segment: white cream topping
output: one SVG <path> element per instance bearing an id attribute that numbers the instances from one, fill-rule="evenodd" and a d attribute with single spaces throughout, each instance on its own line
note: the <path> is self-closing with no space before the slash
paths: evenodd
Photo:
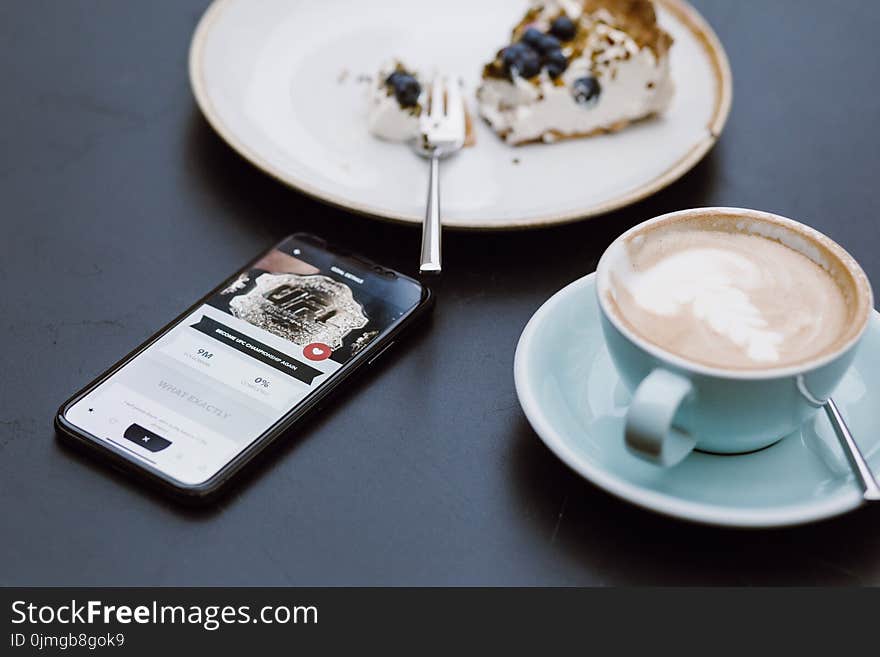
<path id="1" fill-rule="evenodd" d="M 407 141 L 415 138 L 419 133 L 419 115 L 417 109 L 411 107 L 405 108 L 401 106 L 394 94 L 389 91 L 386 81 L 389 75 L 396 70 L 398 62 L 389 62 L 381 67 L 369 89 L 368 108 L 367 118 L 369 131 L 375 136 L 390 141 Z M 422 93 L 424 96 L 424 85 L 422 84 Z"/>

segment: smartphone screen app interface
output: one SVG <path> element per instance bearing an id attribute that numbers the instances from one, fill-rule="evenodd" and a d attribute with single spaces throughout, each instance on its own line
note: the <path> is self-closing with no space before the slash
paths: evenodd
<path id="1" fill-rule="evenodd" d="M 380 273 L 293 237 L 269 252 L 248 269 L 239 273 L 224 287 L 93 390 L 69 407 L 64 417 L 74 425 L 148 463 L 187 486 L 203 483 L 220 469 L 417 306 L 422 288 L 412 280 Z"/>

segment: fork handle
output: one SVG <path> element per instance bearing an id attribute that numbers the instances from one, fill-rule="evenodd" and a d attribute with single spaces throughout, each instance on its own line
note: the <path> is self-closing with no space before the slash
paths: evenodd
<path id="1" fill-rule="evenodd" d="M 441 231 L 440 208 L 439 167 L 440 156 L 435 150 L 430 159 L 430 167 L 428 193 L 425 217 L 422 234 L 420 273 L 439 273 L 441 269 Z"/>

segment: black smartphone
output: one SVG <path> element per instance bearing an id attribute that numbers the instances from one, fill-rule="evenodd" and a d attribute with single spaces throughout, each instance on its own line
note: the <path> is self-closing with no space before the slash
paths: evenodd
<path id="1" fill-rule="evenodd" d="M 248 264 L 61 406 L 55 420 L 59 436 L 104 457 L 178 497 L 193 501 L 207 501 L 254 457 L 302 419 L 355 371 L 376 361 L 394 344 L 403 330 L 432 308 L 431 292 L 418 281 L 353 254 L 333 248 L 315 236 L 296 233 Z"/>

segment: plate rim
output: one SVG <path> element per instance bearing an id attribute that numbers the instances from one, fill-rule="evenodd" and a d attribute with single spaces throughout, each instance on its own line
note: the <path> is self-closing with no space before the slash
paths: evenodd
<path id="1" fill-rule="evenodd" d="M 595 276 L 593 272 L 568 284 L 555 293 L 536 310 L 525 327 L 518 342 L 514 359 L 514 383 L 519 403 L 531 426 L 543 443 L 567 466 L 588 481 L 614 496 L 644 509 L 670 517 L 712 526 L 759 529 L 796 526 L 816 522 L 846 513 L 864 505 L 864 500 L 855 488 L 850 494 L 841 494 L 819 503 L 782 506 L 754 510 L 736 509 L 711 504 L 695 502 L 644 488 L 581 457 L 569 447 L 568 442 L 546 417 L 536 399 L 528 377 L 526 361 L 539 328 L 554 307 L 593 282 Z"/>
<path id="2" fill-rule="evenodd" d="M 716 102 L 705 136 L 694 144 L 689 151 L 662 173 L 646 183 L 605 201 L 576 210 L 499 220 L 476 219 L 448 224 L 444 227 L 453 230 L 500 231 L 547 227 L 580 221 L 616 210 L 642 200 L 675 182 L 700 162 L 718 140 L 729 117 L 733 94 L 732 73 L 727 55 L 717 35 L 709 24 L 687 0 L 655 0 L 678 17 L 700 40 L 712 63 L 716 82 Z M 347 199 L 320 189 L 300 177 L 282 171 L 237 137 L 221 119 L 212 102 L 204 78 L 203 57 L 204 47 L 212 27 L 227 6 L 236 0 L 213 0 L 201 17 L 193 34 L 188 55 L 188 71 L 191 89 L 202 114 L 217 134 L 241 156 L 257 168 L 283 184 L 326 204 L 370 218 L 410 225 L 424 223 L 421 215 L 401 213 Z"/>

